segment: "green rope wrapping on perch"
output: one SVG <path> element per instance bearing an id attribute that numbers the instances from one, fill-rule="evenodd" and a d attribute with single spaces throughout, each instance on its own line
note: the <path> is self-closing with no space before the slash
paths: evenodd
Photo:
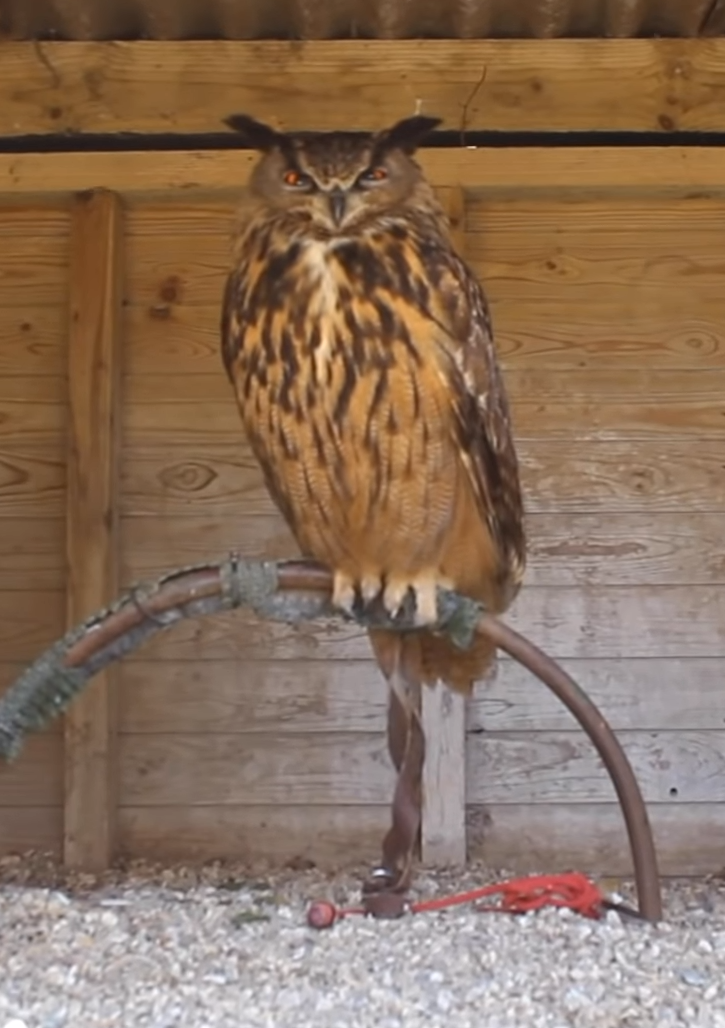
<path id="1" fill-rule="evenodd" d="M 136 585 L 108 607 L 67 632 L 20 675 L 0 699 L 0 754 L 7 762 L 17 757 L 27 733 L 39 730 L 64 711 L 94 675 L 109 664 L 141 646 L 147 639 L 181 620 L 246 607 L 267 618 L 292 623 L 324 616 L 340 616 L 366 627 L 380 627 L 403 632 L 414 628 L 412 605 L 408 602 L 394 620 L 378 605 L 346 615 L 332 606 L 328 591 L 294 589 L 280 590 L 280 572 L 296 562 L 243 561 L 233 556 L 222 562 L 185 566 L 152 581 Z M 445 631 L 456 645 L 464 649 L 471 644 L 482 608 L 472 600 L 444 590 L 438 590 L 438 630 Z M 68 657 L 83 642 L 110 622 L 130 614 L 136 621 L 78 664 L 68 663 Z M 156 611 L 153 602 L 175 588 L 182 593 L 176 602 Z M 187 578 L 193 587 L 194 576 L 205 578 L 207 588 L 198 593 L 191 587 L 184 592 Z M 216 578 L 216 589 L 207 585 Z"/>

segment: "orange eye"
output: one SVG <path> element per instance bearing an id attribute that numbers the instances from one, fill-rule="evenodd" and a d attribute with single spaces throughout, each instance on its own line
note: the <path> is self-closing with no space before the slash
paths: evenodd
<path id="1" fill-rule="evenodd" d="M 310 189 L 313 185 L 312 179 L 307 175 L 302 173 L 295 169 L 288 169 L 282 176 L 284 184 L 291 188 L 302 189 Z"/>
<path id="2" fill-rule="evenodd" d="M 362 187 L 373 185 L 383 181 L 388 178 L 388 171 L 383 167 L 375 167 L 369 169 L 361 174 L 358 180 L 358 185 Z"/>

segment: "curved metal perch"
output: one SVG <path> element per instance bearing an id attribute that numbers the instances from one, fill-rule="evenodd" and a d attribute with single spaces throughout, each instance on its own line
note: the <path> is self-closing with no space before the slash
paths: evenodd
<path id="1" fill-rule="evenodd" d="M 111 606 L 68 633 L 25 670 L 0 699 L 0 755 L 9 760 L 19 753 L 25 733 L 39 729 L 64 710 L 94 674 L 181 619 L 248 606 L 263 617 L 290 622 L 341 614 L 330 603 L 331 577 L 326 568 L 307 561 L 247 562 L 233 557 L 222 562 L 179 569 L 154 582 L 137 586 Z M 633 859 L 640 914 L 651 922 L 661 919 L 662 907 L 656 855 L 646 808 L 627 757 L 601 713 L 569 675 L 531 643 L 469 599 L 441 590 L 438 596 L 439 628 L 465 649 L 476 631 L 484 634 L 543 681 L 568 708 L 594 744 L 611 777 L 623 811 Z M 407 611 L 391 621 L 381 610 L 356 614 L 354 620 L 366 627 L 386 627 L 398 630 L 414 627 Z"/>

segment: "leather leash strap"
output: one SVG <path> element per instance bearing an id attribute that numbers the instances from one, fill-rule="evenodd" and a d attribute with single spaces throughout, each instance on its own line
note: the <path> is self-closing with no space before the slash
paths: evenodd
<path id="1" fill-rule="evenodd" d="M 391 758 L 398 774 L 392 802 L 392 823 L 383 841 L 381 866 L 375 869 L 363 885 L 362 896 L 364 912 L 379 918 L 394 918 L 402 916 L 406 909 L 406 894 L 410 885 L 414 852 L 418 843 L 422 812 L 422 774 L 425 755 L 425 738 L 420 712 L 420 685 L 403 682 L 396 674 L 390 680 L 388 715 L 388 745 Z"/>

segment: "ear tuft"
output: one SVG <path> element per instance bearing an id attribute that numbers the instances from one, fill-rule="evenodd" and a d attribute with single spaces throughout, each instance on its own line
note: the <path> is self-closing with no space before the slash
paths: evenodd
<path id="1" fill-rule="evenodd" d="M 234 114 L 223 119 L 223 123 L 236 132 L 240 134 L 248 145 L 255 149 L 266 152 L 272 149 L 276 146 L 280 146 L 285 138 L 283 133 L 279 132 L 270 126 L 244 114 Z"/>
<path id="2" fill-rule="evenodd" d="M 400 121 L 378 135 L 377 146 L 384 150 L 398 148 L 409 154 L 414 153 L 425 136 L 441 123 L 441 118 L 418 115 Z"/>

